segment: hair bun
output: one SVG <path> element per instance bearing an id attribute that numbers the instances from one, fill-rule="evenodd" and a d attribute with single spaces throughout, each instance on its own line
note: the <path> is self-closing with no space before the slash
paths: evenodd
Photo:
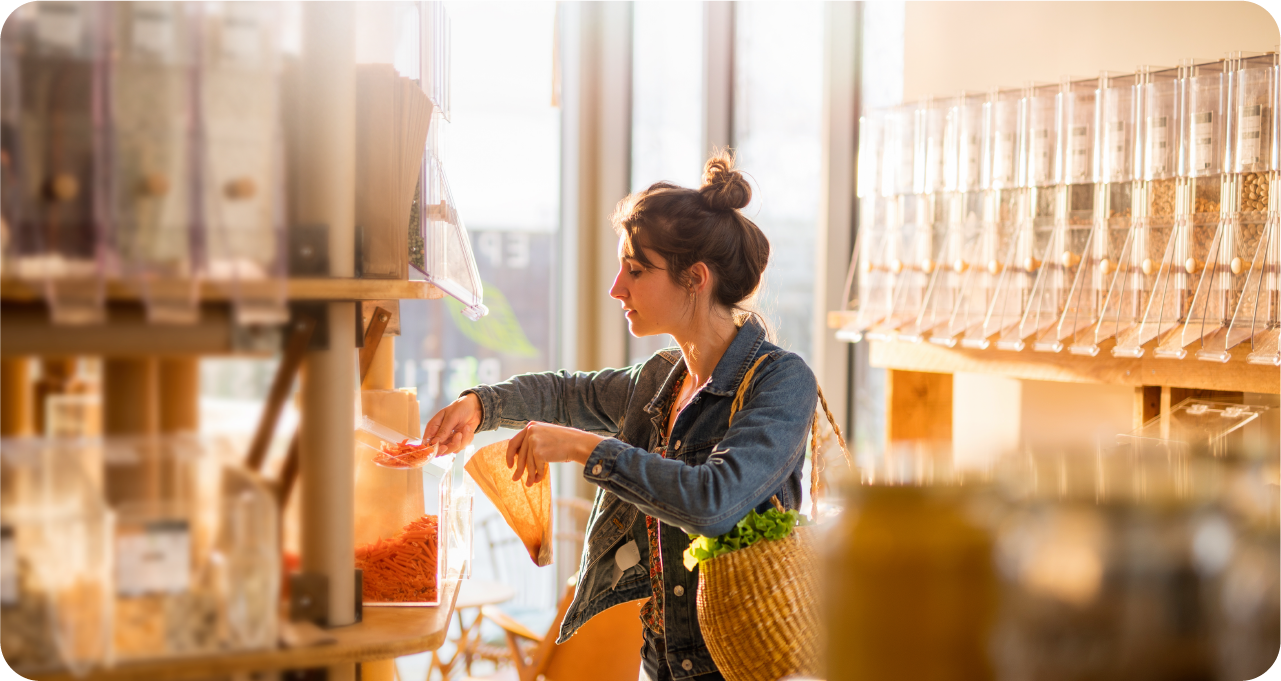
<path id="1" fill-rule="evenodd" d="M 728 152 L 723 151 L 715 154 L 706 162 L 699 191 L 708 207 L 714 210 L 735 210 L 745 208 L 751 200 L 751 189 L 743 174 L 734 169 L 734 156 Z"/>

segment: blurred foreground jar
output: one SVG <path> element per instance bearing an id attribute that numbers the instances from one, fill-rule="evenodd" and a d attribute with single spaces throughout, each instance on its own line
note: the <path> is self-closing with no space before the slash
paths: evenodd
<path id="1" fill-rule="evenodd" d="M 938 681 L 994 678 L 988 654 L 988 641 L 997 603 L 997 583 L 992 564 L 992 538 L 982 517 L 986 494 L 981 486 L 961 484 L 959 475 L 937 471 L 931 462 L 942 460 L 937 454 L 916 452 L 896 455 L 861 469 L 861 482 L 845 485 L 845 510 L 829 532 L 830 546 L 825 578 L 828 632 L 828 681 L 914 679 Z"/>

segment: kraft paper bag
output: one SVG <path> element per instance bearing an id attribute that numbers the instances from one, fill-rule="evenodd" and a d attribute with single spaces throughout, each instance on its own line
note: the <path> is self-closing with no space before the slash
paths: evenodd
<path id="1" fill-rule="evenodd" d="M 498 508 L 507 523 L 519 537 L 536 565 L 543 566 L 552 564 L 553 531 L 551 501 L 550 476 L 545 476 L 542 481 L 531 487 L 526 487 L 523 481 L 511 481 L 513 470 L 507 467 L 506 456 L 509 441 L 504 440 L 487 446 L 477 451 L 465 465 L 465 469 L 490 501 Z"/>

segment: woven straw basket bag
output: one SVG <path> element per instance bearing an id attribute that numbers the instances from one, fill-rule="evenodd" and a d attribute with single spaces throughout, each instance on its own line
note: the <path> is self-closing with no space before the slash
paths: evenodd
<path id="1" fill-rule="evenodd" d="M 720 672 L 730 681 L 774 681 L 791 676 L 819 676 L 821 669 L 817 527 L 797 527 L 782 540 L 761 540 L 746 548 L 701 563 L 696 599 L 699 624 L 708 649 Z M 746 389 L 763 357 L 745 374 L 731 408 L 730 422 L 741 405 Z M 846 444 L 819 388 L 819 398 L 848 462 Z M 811 495 L 817 508 L 821 471 L 817 455 L 812 475 Z M 812 450 L 817 452 L 819 418 L 816 413 L 811 429 Z M 776 496 L 773 504 L 783 510 Z"/>

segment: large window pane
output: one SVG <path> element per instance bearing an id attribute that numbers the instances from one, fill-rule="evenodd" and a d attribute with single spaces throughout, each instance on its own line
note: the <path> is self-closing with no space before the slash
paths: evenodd
<path id="1" fill-rule="evenodd" d="M 818 214 L 821 155 L 823 12 L 821 3 L 799 2 L 736 2 L 734 138 L 740 166 L 752 179 L 754 197 L 745 212 L 763 229 L 770 241 L 773 254 L 756 307 L 770 319 L 781 345 L 809 359 L 812 349 L 815 237 Z"/>

